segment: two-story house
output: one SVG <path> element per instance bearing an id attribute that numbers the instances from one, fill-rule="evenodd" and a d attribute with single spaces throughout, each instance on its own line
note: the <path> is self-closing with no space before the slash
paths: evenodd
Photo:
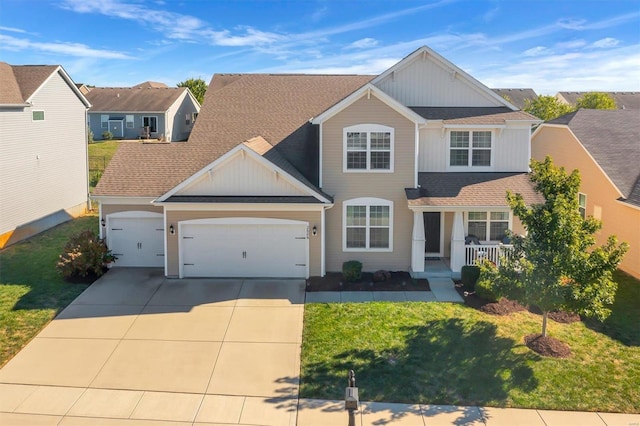
<path id="1" fill-rule="evenodd" d="M 507 230 L 524 232 L 505 202 L 506 189 L 522 193 L 529 202 L 540 201 L 528 178 L 531 127 L 540 120 L 523 112 L 429 48 L 422 47 L 379 76 L 238 74 L 213 76 L 200 115 L 188 142 L 180 144 L 123 146 L 114 157 L 94 193 L 101 205 L 102 232 L 123 266 L 163 266 L 168 277 L 310 277 L 341 270 L 343 261 L 360 260 L 365 270 L 409 270 L 417 275 L 424 272 L 430 258 L 446 259 L 453 275 L 480 256 L 496 256 Z"/>
<path id="2" fill-rule="evenodd" d="M 85 213 L 88 199 L 87 148 L 86 114 L 89 103 L 63 68 L 57 65 L 11 65 L 0 61 L 0 248 L 16 242 L 77 216 Z"/>

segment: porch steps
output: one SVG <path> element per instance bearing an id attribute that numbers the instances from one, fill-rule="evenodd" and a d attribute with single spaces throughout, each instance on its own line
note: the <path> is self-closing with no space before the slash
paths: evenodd
<path id="1" fill-rule="evenodd" d="M 431 277 L 427 277 L 429 284 L 431 290 L 437 301 L 441 302 L 445 302 L 464 303 L 464 301 L 457 291 L 456 291 L 454 283 L 450 276 L 446 278 L 430 276 Z"/>

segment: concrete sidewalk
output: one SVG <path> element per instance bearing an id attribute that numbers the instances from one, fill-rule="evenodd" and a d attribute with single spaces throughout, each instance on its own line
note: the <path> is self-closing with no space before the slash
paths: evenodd
<path id="1" fill-rule="evenodd" d="M 384 403 L 376 402 L 362 402 L 360 410 L 355 414 L 356 426 L 396 425 L 401 426 L 479 426 L 483 425 L 492 426 L 640 426 L 640 414 L 628 414 L 558 411 L 527 409 L 493 408 Z M 347 425 L 348 415 L 344 408 L 344 402 L 307 399 L 299 399 L 297 426 Z"/>

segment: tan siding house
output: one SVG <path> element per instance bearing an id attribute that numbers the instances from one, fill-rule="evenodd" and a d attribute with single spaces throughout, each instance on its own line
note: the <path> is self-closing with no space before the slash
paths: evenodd
<path id="1" fill-rule="evenodd" d="M 538 200 L 527 177 L 531 126 L 540 120 L 522 111 L 425 46 L 380 75 L 303 75 L 251 74 L 214 75 L 188 142 L 179 144 L 127 146 L 117 152 L 96 189 L 95 197 L 101 201 L 102 233 L 127 265 L 163 263 L 168 277 L 306 277 L 341 271 L 344 261 L 361 260 L 364 270 L 407 270 L 416 276 L 429 276 L 429 259 L 436 258 L 447 267 L 449 276 L 459 274 L 461 266 L 473 263 L 480 253 L 500 253 L 506 229 L 523 232 L 505 202 L 507 188 L 522 193 L 530 203 Z M 473 234 L 482 247 L 469 247 L 464 239 Z"/>
<path id="2" fill-rule="evenodd" d="M 598 244 L 604 244 L 609 235 L 616 235 L 620 241 L 626 241 L 630 247 L 619 268 L 640 279 L 640 167 L 640 124 L 636 113 L 629 111 L 580 110 L 576 112 L 544 124 L 537 129 L 532 138 L 532 157 L 541 160 L 549 155 L 557 165 L 565 167 L 569 171 L 576 169 L 580 170 L 581 182 L 582 206 L 586 216 L 591 216 L 602 221 L 603 227 L 596 235 Z"/>
<path id="3" fill-rule="evenodd" d="M 61 66 L 14 66 L 0 62 L 0 131 L 3 140 L 0 146 L 0 248 L 35 234 L 85 212 L 88 198 L 86 111 L 90 105 Z"/>

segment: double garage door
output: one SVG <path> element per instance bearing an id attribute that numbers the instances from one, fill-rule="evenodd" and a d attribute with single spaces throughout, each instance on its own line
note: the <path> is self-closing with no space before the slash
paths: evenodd
<path id="1" fill-rule="evenodd" d="M 275 219 L 247 218 L 222 218 L 185 221 L 179 223 L 180 252 L 180 277 L 297 277 L 304 278 L 308 276 L 308 224 L 304 222 Z"/>
<path id="2" fill-rule="evenodd" d="M 141 212 L 124 212 L 107 215 L 107 245 L 117 258 L 115 267 L 164 267 L 164 221 L 162 213 Z"/>

